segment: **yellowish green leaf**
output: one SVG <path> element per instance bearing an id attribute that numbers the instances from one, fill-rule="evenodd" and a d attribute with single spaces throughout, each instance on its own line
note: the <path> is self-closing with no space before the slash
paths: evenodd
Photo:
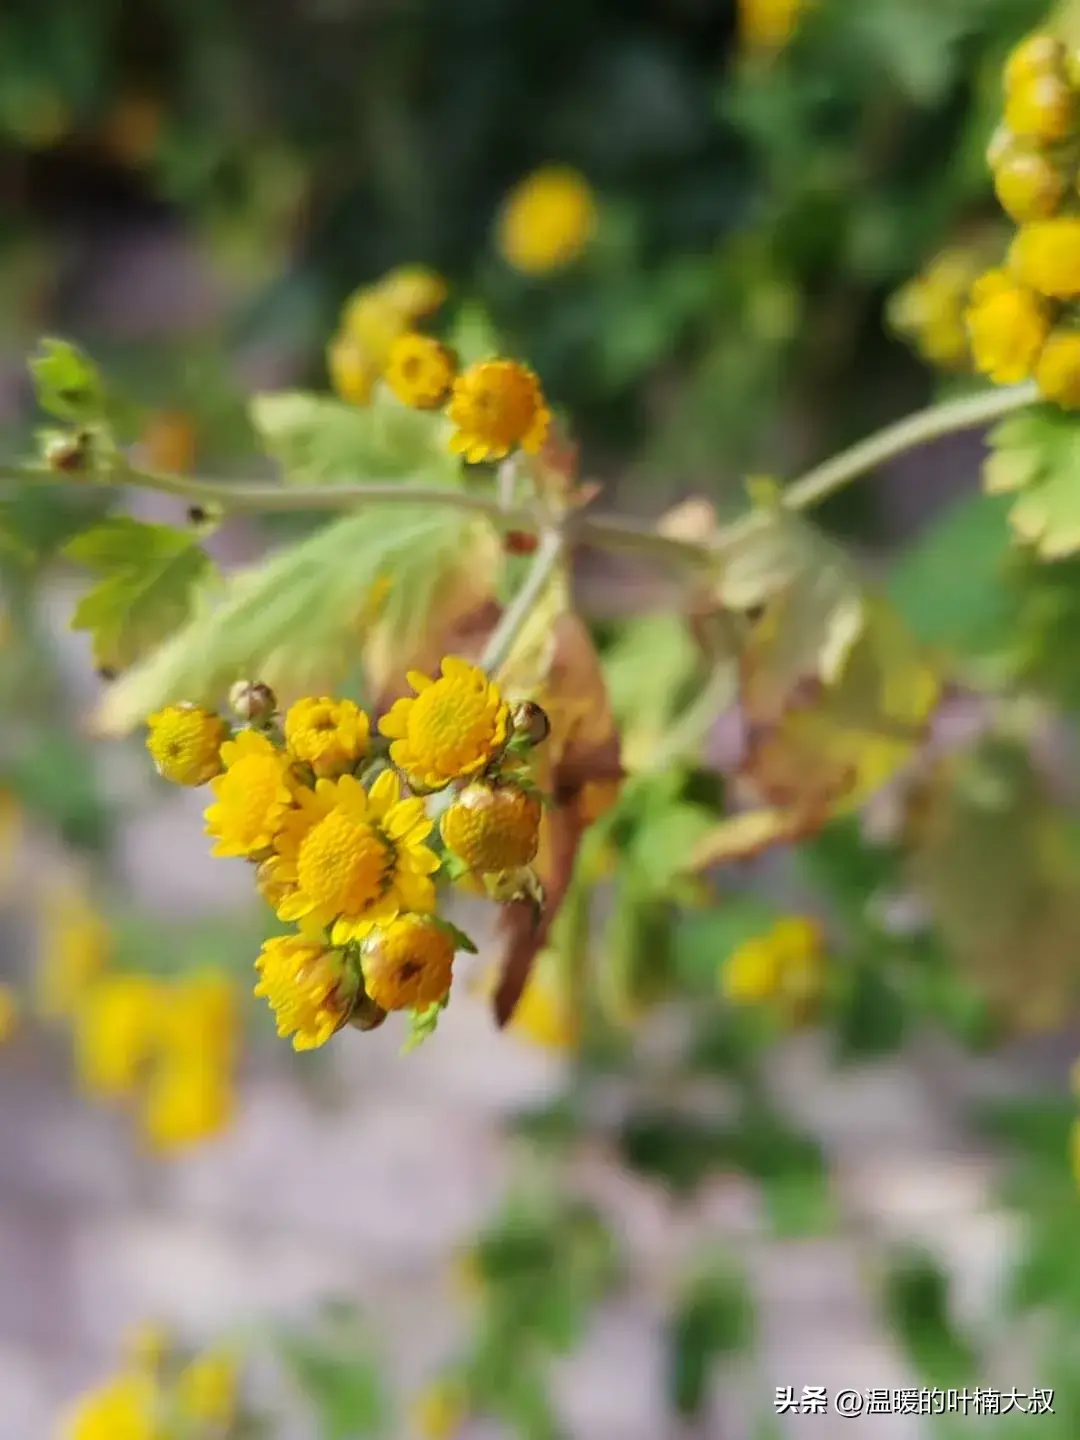
<path id="1" fill-rule="evenodd" d="M 212 563 L 193 533 L 168 526 L 144 523 L 127 517 L 113 517 L 72 538 L 60 553 L 102 576 L 79 602 L 71 621 L 72 628 L 90 632 L 96 664 L 120 670 L 127 668 L 188 620 L 194 608 L 196 594 L 215 575 Z"/>
<path id="2" fill-rule="evenodd" d="M 983 469 L 984 485 L 989 494 L 1008 494 L 1016 496 L 1008 516 L 1017 539 L 1032 546 L 1044 560 L 1056 560 L 1080 551 L 1080 420 L 1076 415 L 1051 406 L 1039 406 L 1004 420 L 991 433 L 992 452 Z"/>
<path id="3" fill-rule="evenodd" d="M 644 769 L 675 721 L 702 661 L 700 654 L 683 620 L 675 614 L 663 613 L 630 620 L 622 629 L 618 638 L 602 659 L 612 710 L 622 733 L 624 763 L 631 773 Z"/>
<path id="4" fill-rule="evenodd" d="M 90 360 L 75 346 L 64 340 L 47 338 L 41 341 L 36 355 L 31 358 L 29 365 L 39 405 L 47 412 L 63 420 L 78 424 L 92 423 L 103 418 L 105 407 L 105 390 L 99 374 Z"/>
<path id="5" fill-rule="evenodd" d="M 297 484 L 343 483 L 351 481 L 437 478 L 445 484 L 460 474 L 460 465 L 446 447 L 446 422 L 440 413 L 413 409 L 400 404 L 386 389 L 379 389 L 371 405 L 359 407 L 325 395 L 294 391 L 258 394 L 250 401 L 250 419 L 267 452 L 280 463 L 286 479 Z"/>
<path id="6" fill-rule="evenodd" d="M 356 663 L 362 639 L 359 627 L 377 589 L 395 598 L 396 642 L 404 653 L 416 648 L 428 625 L 431 605 L 441 578 L 457 560 L 476 518 L 444 506 L 374 505 L 335 522 L 226 581 L 219 603 L 194 619 L 136 669 L 115 685 L 105 699 L 96 720 L 103 733 L 127 733 L 160 705 L 182 700 L 216 704 L 235 679 L 248 678 L 265 681 L 282 694 L 324 689 L 340 680 Z"/>

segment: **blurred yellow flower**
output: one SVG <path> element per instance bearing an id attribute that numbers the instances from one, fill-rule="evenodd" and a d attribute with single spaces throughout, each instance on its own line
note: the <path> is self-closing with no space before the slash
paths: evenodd
<path id="1" fill-rule="evenodd" d="M 228 1352 L 212 1350 L 195 1357 L 179 1375 L 176 1382 L 176 1405 L 184 1420 L 197 1426 L 216 1427 L 214 1433 L 231 1425 L 236 1415 L 239 1377 L 236 1358 Z"/>
<path id="2" fill-rule="evenodd" d="M 155 1384 L 145 1373 L 119 1375 L 97 1388 L 80 1397 L 62 1423 L 57 1440 L 162 1440 L 158 1424 L 158 1394 Z"/>
<path id="3" fill-rule="evenodd" d="M 1031 374 L 1051 328 L 1051 317 L 1044 301 L 1033 289 L 1019 283 L 1003 270 L 990 270 L 978 279 L 972 289 L 966 317 L 973 359 L 977 369 L 998 384 L 1013 384 L 1027 379 Z"/>
<path id="4" fill-rule="evenodd" d="M 1012 244 L 1009 254 L 1009 266 L 1019 281 L 1040 295 L 1058 300 L 1071 300 L 1080 297 L 1080 216 L 1059 216 L 1050 219 L 1034 221 L 1020 228 Z"/>
<path id="5" fill-rule="evenodd" d="M 22 831 L 23 821 L 22 809 L 15 795 L 7 789 L 0 787 L 0 889 L 6 889 L 12 873 Z"/>
<path id="6" fill-rule="evenodd" d="M 122 1346 L 125 1364 L 132 1369 L 156 1373 L 173 1348 L 171 1338 L 167 1330 L 157 1322 L 144 1321 L 135 1325 L 124 1334 Z"/>
<path id="7" fill-rule="evenodd" d="M 215 1065 L 197 1057 L 181 1056 L 165 1056 L 152 1070 L 145 1093 L 142 1114 L 145 1135 L 154 1149 L 163 1154 L 184 1150 L 225 1130 L 233 1119 L 235 1099 L 232 1077 Z"/>
<path id="8" fill-rule="evenodd" d="M 63 882 L 49 887 L 41 909 L 42 935 L 36 972 L 37 1008 L 43 1017 L 52 1019 L 72 1015 L 80 1005 L 90 985 L 106 970 L 113 945 L 108 924 L 82 887 L 72 882 Z"/>
<path id="9" fill-rule="evenodd" d="M 566 266 L 576 259 L 588 245 L 596 229 L 597 209 L 593 191 L 585 177 L 571 167 L 545 166 L 526 177 L 509 194 L 503 204 L 497 227 L 497 240 L 499 251 L 512 267 L 527 275 L 541 275 Z"/>
<path id="10" fill-rule="evenodd" d="M 441 277 L 422 267 L 407 266 L 393 270 L 373 284 L 359 289 L 347 300 L 342 310 L 339 329 L 327 348 L 327 366 L 333 388 L 342 399 L 357 405 L 369 404 L 376 383 L 385 371 L 394 343 L 440 306 L 446 298 L 446 286 Z"/>
<path id="11" fill-rule="evenodd" d="M 568 986 L 563 958 L 555 949 L 545 949 L 539 953 L 508 1026 L 513 1034 L 540 1048 L 559 1051 L 575 1049 L 580 1040 L 581 1018 L 574 1008 Z"/>
<path id="12" fill-rule="evenodd" d="M 453 1440 L 468 1417 L 468 1402 L 464 1387 L 453 1378 L 440 1378 L 431 1382 L 419 1392 L 410 1408 L 410 1418 L 413 1430 L 420 1440 Z"/>
<path id="13" fill-rule="evenodd" d="M 177 977 L 169 983 L 167 993 L 163 995 L 158 1048 L 164 1053 L 205 1063 L 223 1071 L 229 1071 L 236 1058 L 241 1023 L 237 987 L 231 977 L 221 971 L 207 970 Z"/>
<path id="14" fill-rule="evenodd" d="M 1035 367 L 1034 378 L 1043 396 L 1048 400 L 1064 408 L 1073 409 L 1080 408 L 1080 331 L 1062 329 L 1051 332 L 1040 354 Z"/>
<path id="15" fill-rule="evenodd" d="M 737 946 L 720 965 L 719 986 L 726 999 L 737 1005 L 775 1004 L 790 1022 L 796 1023 L 808 1018 L 821 996 L 825 985 L 826 963 L 823 934 L 818 923 L 809 917 L 793 916 L 778 920 L 770 930 Z"/>
<path id="16" fill-rule="evenodd" d="M 333 390 L 343 400 L 351 404 L 363 406 L 369 403 L 381 371 L 359 343 L 350 335 L 338 334 L 333 337 L 328 345 L 326 355 L 327 370 Z"/>
<path id="17" fill-rule="evenodd" d="M 388 355 L 385 374 L 386 382 L 396 398 L 404 404 L 419 409 L 433 409 L 442 404 L 450 390 L 456 367 L 454 355 L 447 347 L 432 337 L 409 331 L 401 335 L 393 342 Z"/>
<path id="18" fill-rule="evenodd" d="M 814 0 L 739 0 L 739 25 L 742 41 L 748 49 L 765 52 L 782 50 L 793 39 L 801 19 Z"/>
<path id="19" fill-rule="evenodd" d="M 12 986 L 0 981 L 0 1044 L 6 1042 L 14 1033 L 17 1027 L 20 1013 L 20 1007 L 16 993 Z"/>
<path id="20" fill-rule="evenodd" d="M 126 1095 L 133 1091 L 160 1038 L 163 995 L 161 982 L 144 975 L 119 973 L 104 976 L 89 989 L 75 1015 L 74 1030 L 76 1071 L 81 1086 L 87 1093 L 108 1098 Z"/>

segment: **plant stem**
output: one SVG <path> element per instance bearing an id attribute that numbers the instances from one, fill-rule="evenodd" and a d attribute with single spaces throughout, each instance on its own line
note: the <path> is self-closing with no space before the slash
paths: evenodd
<path id="1" fill-rule="evenodd" d="M 225 482 L 146 471 L 121 464 L 109 481 L 172 495 L 190 504 L 240 513 L 277 513 L 315 511 L 348 511 L 372 504 L 439 505 L 482 515 L 500 530 L 545 531 L 546 519 L 532 505 L 503 508 L 502 497 L 457 489 L 395 482 L 348 483 L 312 486 L 277 483 Z M 788 510 L 804 510 L 820 502 L 862 475 L 912 449 L 943 436 L 979 426 L 1033 403 L 1039 397 L 1033 384 L 987 391 L 925 409 L 881 430 L 804 474 L 785 489 L 780 502 Z M 752 531 L 768 514 L 755 509 L 703 541 L 684 540 L 660 534 L 652 524 L 585 511 L 564 517 L 561 530 L 567 541 L 682 564 L 704 564 Z M 0 464 L 0 479 L 26 483 L 61 479 L 44 465 Z"/>
<path id="2" fill-rule="evenodd" d="M 521 630 L 552 576 L 564 553 L 565 538 L 559 530 L 549 529 L 542 534 L 530 568 L 520 588 L 506 609 L 487 643 L 480 661 L 481 668 L 489 675 L 497 671 L 505 661 Z"/>

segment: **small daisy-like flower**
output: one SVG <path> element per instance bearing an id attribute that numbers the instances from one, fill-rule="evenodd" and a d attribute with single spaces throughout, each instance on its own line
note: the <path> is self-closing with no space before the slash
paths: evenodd
<path id="1" fill-rule="evenodd" d="M 994 187 L 997 199 L 1009 217 L 1020 224 L 1052 216 L 1060 206 L 1066 188 L 1064 175 L 1048 156 L 1036 150 L 1015 148 L 1008 150 L 993 168 Z"/>
<path id="2" fill-rule="evenodd" d="M 443 815 L 440 824 L 440 833 L 447 846 L 477 874 L 487 874 L 516 869 L 529 864 L 537 853 L 542 808 L 538 798 L 517 785 L 474 782 L 466 787 Z"/>
<path id="3" fill-rule="evenodd" d="M 156 1440 L 160 1433 L 158 1421 L 159 1397 L 153 1378 L 145 1373 L 123 1373 L 80 1397 L 63 1421 L 60 1432 L 61 1440 Z"/>
<path id="4" fill-rule="evenodd" d="M 237 990 L 233 981 L 226 973 L 208 970 L 179 977 L 171 982 L 168 1006 L 162 1006 L 160 1045 L 172 1055 L 194 1057 L 214 1064 L 223 1071 L 229 1071 L 237 1052 L 240 1020 Z"/>
<path id="5" fill-rule="evenodd" d="M 340 330 L 354 341 L 381 371 L 391 346 L 398 336 L 438 309 L 445 302 L 447 291 L 445 281 L 433 271 L 421 266 L 403 266 L 390 271 L 379 280 L 354 292 L 342 309 Z"/>
<path id="6" fill-rule="evenodd" d="M 1051 328 L 1051 317 L 1046 305 L 1035 291 L 1017 283 L 1003 270 L 988 271 L 974 284 L 966 316 L 974 363 L 977 369 L 999 384 L 1018 383 L 1030 375 Z"/>
<path id="7" fill-rule="evenodd" d="M 435 892 L 431 877 L 438 868 L 438 859 L 424 843 L 433 827 L 419 798 L 401 799 L 400 779 L 389 769 L 379 776 L 368 792 L 354 776 L 318 781 L 314 792 L 300 793 L 298 809 L 287 817 L 276 845 L 281 861 L 277 877 L 295 887 L 278 908 L 279 917 L 329 929 L 335 946 L 365 936 L 377 924 L 386 924 L 404 909 L 427 913 L 434 908 Z"/>
<path id="8" fill-rule="evenodd" d="M 444 402 L 453 382 L 456 367 L 453 352 L 434 338 L 414 332 L 407 332 L 395 340 L 389 351 L 384 377 L 393 394 L 404 404 L 419 409 L 434 409 Z"/>
<path id="9" fill-rule="evenodd" d="M 231 1123 L 235 1109 L 235 1097 L 231 1076 L 216 1065 L 199 1057 L 186 1055 L 165 1057 L 152 1073 L 144 1098 L 142 1119 L 145 1135 L 155 1150 L 163 1154 L 183 1151 L 225 1131 Z"/>
<path id="10" fill-rule="evenodd" d="M 90 1094 L 113 1097 L 130 1093 L 153 1054 L 160 1035 L 164 993 L 162 985 L 148 976 L 128 973 L 105 975 L 85 996 L 76 1014 L 74 1034 L 76 1071 L 82 1087 Z"/>
<path id="11" fill-rule="evenodd" d="M 5 1043 L 14 1033 L 18 1024 L 20 1009 L 19 1003 L 14 989 L 8 983 L 0 982 L 0 1044 Z"/>
<path id="12" fill-rule="evenodd" d="M 720 975 L 720 987 L 725 998 L 737 1005 L 762 1003 L 773 998 L 779 986 L 780 971 L 779 962 L 767 936 L 751 938 L 737 946 L 723 963 Z"/>
<path id="13" fill-rule="evenodd" d="M 489 680 L 481 669 L 453 656 L 442 661 L 441 676 L 434 680 L 418 672 L 409 672 L 407 679 L 417 695 L 397 700 L 378 725 L 382 734 L 391 739 L 390 758 L 414 787 L 432 790 L 442 788 L 453 780 L 476 775 L 500 755 L 509 739 L 509 709 L 495 683 Z"/>
<path id="14" fill-rule="evenodd" d="M 211 1429 L 216 1433 L 231 1426 L 236 1416 L 239 1384 L 238 1366 L 235 1356 L 224 1350 L 214 1350 L 195 1356 L 176 1379 L 175 1394 L 177 1408 L 187 1423 Z"/>
<path id="15" fill-rule="evenodd" d="M 222 717 L 199 706 L 187 703 L 168 707 L 149 716 L 146 745 L 160 774 L 171 783 L 187 786 L 200 786 L 221 774 L 224 767 L 220 755 L 221 747 L 229 738 L 229 727 Z"/>
<path id="16" fill-rule="evenodd" d="M 255 962 L 259 977 L 253 993 L 266 998 L 275 1014 L 278 1036 L 292 1039 L 294 1050 L 303 1051 L 321 1047 L 346 1023 L 354 1006 L 359 986 L 358 978 L 340 950 L 330 949 L 320 940 L 301 935 L 268 938 Z"/>
<path id="17" fill-rule="evenodd" d="M 1021 282 L 1045 297 L 1067 300 L 1080 296 L 1080 216 L 1060 216 L 1025 225 L 1018 233 L 1010 249 L 1009 266 Z"/>
<path id="18" fill-rule="evenodd" d="M 225 773 L 210 783 L 216 799 L 205 811 L 206 833 L 216 840 L 212 853 L 219 856 L 255 857 L 269 850 L 287 815 L 294 806 L 298 788 L 290 773 L 289 759 L 264 735 L 246 729 L 222 746 L 221 756 L 226 768 Z"/>
<path id="19" fill-rule="evenodd" d="M 763 51 L 779 51 L 792 41 L 804 11 L 809 8 L 810 0 L 739 0 L 739 27 L 741 38 L 748 49 Z"/>
<path id="20" fill-rule="evenodd" d="M 290 753 L 297 761 L 309 764 L 318 778 L 331 778 L 350 769 L 367 754 L 370 737 L 370 723 L 367 714 L 351 700 L 307 697 L 297 701 L 287 712 L 284 723 L 285 742 Z"/>
<path id="21" fill-rule="evenodd" d="M 1045 398 L 1065 408 L 1073 409 L 1080 408 L 1080 332 L 1063 330 L 1052 332 L 1042 350 L 1035 368 L 1035 381 Z"/>
<path id="22" fill-rule="evenodd" d="M 825 952 L 821 929 L 815 921 L 806 917 L 794 916 L 780 920 L 765 934 L 751 938 L 733 950 L 722 965 L 719 978 L 722 994 L 737 1006 L 775 1002 L 791 1022 L 806 1018 L 821 995 L 825 976 Z"/>
<path id="23" fill-rule="evenodd" d="M 450 990 L 455 947 L 452 935 L 429 916 L 408 913 L 371 932 L 362 947 L 361 960 L 366 992 L 373 1001 L 386 1011 L 426 1007 L 442 1001 Z"/>
<path id="24" fill-rule="evenodd" d="M 327 348 L 326 359 L 327 369 L 333 390 L 344 401 L 359 406 L 365 406 L 370 402 L 375 384 L 379 376 L 379 367 L 364 348 L 350 334 L 339 334 L 332 339 Z"/>
<path id="25" fill-rule="evenodd" d="M 551 417 L 536 375 L 527 367 L 515 361 L 497 359 L 474 363 L 460 374 L 454 383 L 446 413 L 456 428 L 449 441 L 451 449 L 471 463 L 501 459 L 519 447 L 532 454 L 539 453 L 548 432 Z"/>
<path id="26" fill-rule="evenodd" d="M 576 259 L 589 243 L 596 229 L 596 204 L 590 183 L 577 171 L 565 166 L 546 166 L 526 177 L 506 197 L 499 220 L 497 239 L 499 251 L 513 268 L 527 275 L 542 275 L 566 266 Z"/>

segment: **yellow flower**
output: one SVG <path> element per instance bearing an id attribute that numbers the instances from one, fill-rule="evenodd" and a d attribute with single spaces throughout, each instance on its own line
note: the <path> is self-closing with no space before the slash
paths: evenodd
<path id="1" fill-rule="evenodd" d="M 1076 118 L 1076 95 L 1064 77 L 1053 73 L 1044 73 L 1021 79 L 1009 92 L 1004 113 L 1004 121 L 1009 130 L 1019 138 L 1047 144 L 1061 140 L 1070 132 Z"/>
<path id="2" fill-rule="evenodd" d="M 1014 240 L 1009 253 L 1009 265 L 1021 282 L 1042 295 L 1066 301 L 1080 296 L 1080 217 L 1060 216 L 1023 226 Z"/>
<path id="3" fill-rule="evenodd" d="M 446 286 L 441 277 L 423 267 L 408 266 L 394 269 L 372 285 L 363 287 L 354 293 L 342 309 L 341 332 L 352 339 L 380 373 L 384 367 L 392 344 L 404 331 L 415 328 L 416 323 L 437 310 L 446 299 Z"/>
<path id="4" fill-rule="evenodd" d="M 1026 37 L 1013 48 L 1006 60 L 1003 69 L 1003 80 L 1006 94 L 1010 94 L 1032 79 L 1061 73 L 1064 57 L 1064 47 L 1058 39 L 1046 32 L 1037 32 Z"/>
<path id="5" fill-rule="evenodd" d="M 533 455 L 540 450 L 546 438 L 551 417 L 537 378 L 528 367 L 510 360 L 491 360 L 472 364 L 454 382 L 447 413 L 456 429 L 450 440 L 450 448 L 471 463 L 501 459 L 518 446 Z"/>
<path id="6" fill-rule="evenodd" d="M 410 1409 L 410 1417 L 412 1428 L 420 1440 L 453 1440 L 468 1417 L 468 1404 L 464 1387 L 454 1380 L 443 1378 L 432 1382 L 422 1389 L 415 1398 Z"/>
<path id="7" fill-rule="evenodd" d="M 999 384 L 1017 383 L 1029 376 L 1050 330 L 1051 318 L 1046 306 L 1034 291 L 1016 283 L 1001 270 L 987 272 L 973 287 L 967 318 L 973 358 L 976 368 Z"/>
<path id="8" fill-rule="evenodd" d="M 168 998 L 161 1017 L 161 1046 L 175 1056 L 201 1060 L 225 1071 L 230 1069 L 236 1055 L 240 1018 L 236 986 L 229 975 L 210 970 L 181 977 L 170 983 Z"/>
<path id="9" fill-rule="evenodd" d="M 809 6 L 809 0 L 739 0 L 739 29 L 744 43 L 750 50 L 777 51 L 785 47 L 793 38 L 803 13 Z"/>
<path id="10" fill-rule="evenodd" d="M 13 1035 L 18 1023 L 20 1009 L 17 997 L 13 988 L 4 982 L 0 982 L 0 1044 L 4 1043 Z"/>
<path id="11" fill-rule="evenodd" d="M 72 1013 L 80 1004 L 89 987 L 107 967 L 111 950 L 111 937 L 107 923 L 81 888 L 66 883 L 51 888 L 42 907 L 43 934 L 36 976 L 36 1005 L 45 1018 L 58 1018 Z"/>
<path id="12" fill-rule="evenodd" d="M 381 733 L 392 740 L 390 758 L 415 788 L 440 789 L 453 780 L 477 775 L 502 753 L 508 740 L 509 710 L 496 683 L 489 681 L 482 670 L 454 656 L 443 659 L 440 678 L 434 680 L 418 672 L 409 672 L 407 679 L 417 695 L 398 699 L 379 723 Z"/>
<path id="13" fill-rule="evenodd" d="M 222 1429 L 231 1425 L 236 1414 L 238 1393 L 238 1370 L 235 1356 L 225 1351 L 210 1351 L 194 1358 L 178 1377 L 176 1383 L 176 1401 L 181 1417 L 198 1425 Z"/>
<path id="14" fill-rule="evenodd" d="M 308 924 L 330 929 L 332 942 L 338 946 L 363 937 L 374 925 L 387 923 L 403 910 L 429 912 L 435 907 L 433 876 L 439 860 L 424 842 L 433 827 L 419 798 L 401 799 L 400 781 L 394 771 L 386 770 L 367 792 L 354 776 L 318 781 L 314 792 L 302 792 L 299 807 L 287 819 L 276 846 L 282 858 L 280 877 L 297 887 L 281 904 L 278 913 L 282 920 L 306 920 Z"/>
<path id="15" fill-rule="evenodd" d="M 994 186 L 999 203 L 1008 215 L 1019 224 L 1052 216 L 1059 207 L 1065 191 L 1065 179 L 1058 167 L 1045 155 L 1035 150 L 1010 149 L 994 168 Z"/>
<path id="16" fill-rule="evenodd" d="M 518 184 L 505 200 L 498 224 L 498 248 L 512 268 L 529 275 L 541 275 L 563 267 L 575 260 L 589 243 L 595 231 L 597 216 L 593 191 L 585 178 L 571 167 L 547 166 L 534 172 Z"/>
<path id="17" fill-rule="evenodd" d="M 780 968 L 778 959 L 766 935 L 745 941 L 734 949 L 723 963 L 720 974 L 720 982 L 723 995 L 735 1005 L 758 1004 L 772 999 L 777 992 L 780 982 Z"/>
<path id="18" fill-rule="evenodd" d="M 363 943 L 361 960 L 366 992 L 382 1009 L 389 1011 L 411 1008 L 421 1009 L 444 1000 L 450 989 L 455 946 L 448 930 L 426 915 L 404 914 L 388 924 L 373 931 Z"/>
<path id="19" fill-rule="evenodd" d="M 949 249 L 936 256 L 921 274 L 898 290 L 891 298 L 888 311 L 889 322 L 896 331 L 913 342 L 930 363 L 945 368 L 961 368 L 969 359 L 968 338 L 964 315 L 970 289 L 978 274 L 977 261 L 969 251 L 962 249 Z"/>
<path id="20" fill-rule="evenodd" d="M 247 729 L 222 746 L 221 753 L 226 772 L 210 783 L 216 799 L 205 811 L 206 833 L 216 840 L 212 853 L 219 856 L 255 857 L 270 848 L 288 813 L 293 809 L 296 786 L 291 776 L 288 758 L 264 735 Z"/>
<path id="21" fill-rule="evenodd" d="M 380 372 L 379 367 L 355 339 L 347 334 L 338 334 L 329 342 L 326 357 L 327 371 L 334 391 L 344 401 L 362 407 L 369 403 Z"/>
<path id="22" fill-rule="evenodd" d="M 266 939 L 256 962 L 259 978 L 253 993 L 267 999 L 276 1016 L 278 1036 L 285 1038 L 292 1037 L 293 1048 L 299 1052 L 321 1047 L 345 1024 L 353 1010 L 358 989 L 358 979 L 339 950 L 328 949 L 322 942 L 299 935 Z"/>
<path id="23" fill-rule="evenodd" d="M 161 1431 L 157 1422 L 158 1396 L 153 1380 L 145 1374 L 133 1373 L 120 1375 L 81 1397 L 66 1418 L 60 1431 L 59 1440 L 161 1440 Z"/>
<path id="24" fill-rule="evenodd" d="M 484 874 L 520 868 L 531 863 L 537 852 L 542 809 L 539 798 L 516 785 L 474 782 L 463 789 L 455 801 L 441 817 L 440 832 L 446 845 L 475 872 Z"/>
<path id="25" fill-rule="evenodd" d="M 161 1153 L 184 1150 L 224 1131 L 230 1125 L 235 1109 L 235 1099 L 231 1075 L 200 1056 L 166 1056 L 153 1071 L 145 1094 L 142 1117 L 145 1134 L 154 1149 Z"/>
<path id="26" fill-rule="evenodd" d="M 74 1030 L 76 1069 L 83 1088 L 89 1093 L 109 1097 L 129 1094 L 152 1055 L 160 1034 L 163 993 L 160 983 L 145 975 L 121 973 L 105 976 L 92 987 L 76 1013 Z"/>
<path id="27" fill-rule="evenodd" d="M 447 298 L 447 288 L 444 279 L 429 268 L 421 266 L 400 266 L 390 271 L 377 282 L 373 289 L 387 308 L 412 321 L 427 317 L 439 309 Z"/>
<path id="28" fill-rule="evenodd" d="M 391 346 L 386 364 L 385 379 L 393 394 L 404 404 L 420 409 L 436 408 L 443 403 L 451 387 L 456 367 L 453 352 L 434 338 L 410 331 L 398 337 Z"/>
<path id="29" fill-rule="evenodd" d="M 350 769 L 367 754 L 370 736 L 370 723 L 367 714 L 350 699 L 310 698 L 299 699 L 287 712 L 284 723 L 285 740 L 290 753 L 297 760 L 311 766 L 317 777 L 331 778 Z"/>
<path id="30" fill-rule="evenodd" d="M 149 716 L 146 745 L 160 774 L 171 783 L 187 786 L 201 786 L 220 774 L 224 768 L 220 755 L 222 746 L 229 738 L 229 729 L 222 717 L 197 705 L 181 704 L 168 707 Z"/>
<path id="31" fill-rule="evenodd" d="M 563 957 L 555 949 L 545 949 L 537 956 L 521 996 L 509 1022 L 508 1030 L 538 1047 L 555 1051 L 576 1049 L 581 1037 L 581 1019 L 573 1005 L 569 990 Z"/>
<path id="32" fill-rule="evenodd" d="M 22 829 L 22 811 L 16 796 L 9 790 L 0 785 L 0 886 L 6 887 L 12 876 L 16 854 Z"/>
<path id="33" fill-rule="evenodd" d="M 1035 366 L 1035 381 L 1045 398 L 1065 408 L 1080 409 L 1080 332 L 1069 330 L 1051 332 Z"/>

